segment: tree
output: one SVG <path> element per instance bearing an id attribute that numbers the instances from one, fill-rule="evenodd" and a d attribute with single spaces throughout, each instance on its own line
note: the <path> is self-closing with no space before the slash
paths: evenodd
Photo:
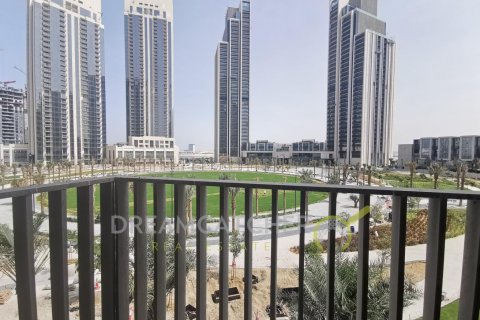
<path id="1" fill-rule="evenodd" d="M 186 219 L 187 223 L 189 223 L 193 220 L 192 214 L 192 210 L 193 198 L 195 194 L 196 187 L 193 185 L 186 185 L 185 188 L 185 195 L 186 209 L 185 207 L 186 215 Z M 190 175 L 186 177 L 189 179 L 194 179 L 195 177 L 194 175 Z M 188 227 L 187 229 L 187 235 L 188 233 Z"/>
<path id="2" fill-rule="evenodd" d="M 2 188 L 3 191 L 4 187 L 4 186 L 6 182 L 6 165 L 2 164 L 0 166 L 0 184 Z"/>
<path id="3" fill-rule="evenodd" d="M 461 163 L 457 168 L 457 189 L 464 190 L 465 185 L 466 175 L 468 172 L 468 165 L 465 163 Z M 459 205 L 461 206 L 463 205 L 463 201 L 461 198 Z"/>
<path id="4" fill-rule="evenodd" d="M 300 176 L 299 178 L 301 183 L 313 183 L 313 172 L 310 170 L 306 169 L 302 169 L 300 172 Z"/>
<path id="5" fill-rule="evenodd" d="M 230 239 L 230 253 L 231 251 L 233 257 L 232 266 L 232 279 L 236 278 L 236 259 L 239 255 L 241 253 L 243 240 L 240 234 L 237 230 L 236 230 L 232 232 Z"/>
<path id="6" fill-rule="evenodd" d="M 236 187 L 229 187 L 228 189 L 230 196 L 232 215 L 232 231 L 236 231 L 236 225 L 235 221 L 236 217 L 236 213 L 237 203 L 236 198 L 239 192 L 240 192 L 240 188 Z M 222 173 L 219 178 L 221 180 L 236 180 L 236 176 L 231 176 L 225 173 Z"/>
<path id="7" fill-rule="evenodd" d="M 359 197 L 357 194 L 351 194 L 350 197 L 350 201 L 351 199 L 354 203 L 354 208 L 357 208 L 358 207 Z"/>
<path id="8" fill-rule="evenodd" d="M 413 188 L 413 180 L 416 173 L 417 164 L 415 162 L 406 163 L 410 173 L 410 188 Z"/>
<path id="9" fill-rule="evenodd" d="M 147 305 L 148 311 L 147 320 L 151 320 L 155 319 L 154 310 L 154 289 L 155 255 L 158 250 L 164 250 L 166 258 L 166 296 L 170 298 L 175 286 L 175 254 L 176 250 L 185 250 L 186 276 L 190 272 L 195 269 L 196 259 L 195 252 L 196 251 L 184 248 L 178 248 L 175 243 L 173 235 L 167 234 L 166 237 L 165 245 L 159 246 L 153 240 L 153 234 L 147 234 Z M 130 297 L 134 298 L 134 274 L 135 264 L 133 259 L 135 250 L 133 241 L 131 239 L 129 249 L 130 253 L 129 270 L 129 276 L 130 280 L 129 293 Z"/>
<path id="10" fill-rule="evenodd" d="M 350 168 L 351 167 L 347 164 L 343 164 L 342 169 L 342 182 L 345 186 L 346 185 L 349 174 Z"/>
<path id="11" fill-rule="evenodd" d="M 440 177 L 444 173 L 445 169 L 442 164 L 435 162 L 430 165 L 429 172 L 432 177 L 434 181 L 434 189 L 438 189 L 438 181 Z"/>
<path id="12" fill-rule="evenodd" d="M 103 176 L 107 175 L 106 174 L 106 169 L 108 162 L 106 158 L 103 158 L 101 162 L 103 170 Z"/>
<path id="13" fill-rule="evenodd" d="M 412 210 L 415 209 L 419 210 L 420 201 L 421 199 L 417 197 L 408 197 L 407 202 L 407 207 Z"/>
<path id="14" fill-rule="evenodd" d="M 328 266 L 322 255 L 314 254 L 308 254 L 306 257 L 304 283 L 305 287 L 304 296 L 304 318 L 308 320 L 327 319 L 326 309 L 328 292 Z M 344 320 L 355 319 L 357 308 L 356 302 L 358 258 L 354 257 L 350 258 L 340 252 L 336 257 L 335 267 L 334 302 L 334 309 L 335 319 Z M 391 290 L 389 280 L 385 275 L 388 270 L 388 257 L 384 253 L 379 259 L 369 262 L 369 275 L 367 315 L 367 319 L 389 319 L 389 295 Z M 420 296 L 420 292 L 409 278 L 405 277 L 403 306 L 407 306 Z M 296 318 L 298 303 L 298 293 L 286 293 L 279 297 L 287 306 L 291 312 L 292 318 Z"/>
<path id="15" fill-rule="evenodd" d="M 54 169 L 54 164 L 51 162 L 47 162 L 46 165 L 48 175 L 48 179 L 51 181 L 53 180 L 51 176 L 51 173 Z"/>
<path id="16" fill-rule="evenodd" d="M 35 174 L 33 177 L 34 182 L 36 185 L 40 185 L 44 184 L 46 179 L 44 174 L 40 172 L 40 173 Z M 47 198 L 47 193 L 43 192 L 39 194 L 39 199 L 41 210 L 41 214 L 44 214 L 44 208 L 46 204 Z"/>
<path id="17" fill-rule="evenodd" d="M 73 165 L 71 161 L 66 161 L 65 160 L 64 165 L 67 170 L 68 174 L 68 179 L 71 179 L 71 171 L 72 165 Z"/>
<path id="18" fill-rule="evenodd" d="M 7 224 L 0 224 L 0 271 L 16 283 L 15 255 L 14 257 L 14 232 Z M 49 242 L 47 237 L 39 231 L 46 217 L 45 215 L 33 215 L 33 236 L 34 258 L 34 272 L 37 274 L 44 269 L 45 264 L 48 262 L 49 252 Z"/>

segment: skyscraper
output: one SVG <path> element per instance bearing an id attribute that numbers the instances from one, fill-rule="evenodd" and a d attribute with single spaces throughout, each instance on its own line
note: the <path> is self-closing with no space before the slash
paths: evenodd
<path id="1" fill-rule="evenodd" d="M 333 151 L 335 160 L 341 163 L 356 163 L 377 165 L 386 164 L 392 156 L 392 129 L 394 86 L 395 42 L 386 36 L 386 23 L 377 18 L 377 0 L 331 0 L 330 7 L 329 46 L 327 108 L 327 147 L 329 151 Z"/>
<path id="2" fill-rule="evenodd" d="M 173 122 L 173 31 L 172 23 L 173 19 L 173 9 L 172 0 L 125 0 L 125 11 L 124 15 L 125 27 L 126 88 L 127 92 L 126 102 L 127 108 L 127 137 L 134 136 L 154 136 L 173 137 L 174 133 Z"/>
<path id="3" fill-rule="evenodd" d="M 106 143 L 104 51 L 103 46 L 104 28 L 102 23 L 101 0 L 28 0 L 27 53 L 28 79 L 28 101 L 30 128 L 30 151 L 34 156 L 36 161 L 54 161 L 77 160 L 96 161 L 102 159 L 103 147 Z"/>
<path id="4" fill-rule="evenodd" d="M 25 98 L 25 92 L 20 89 L 16 89 L 5 85 L 0 87 L 0 143 L 7 144 L 24 144 L 25 142 L 26 125 Z"/>
<path id="5" fill-rule="evenodd" d="M 242 145 L 247 146 L 249 142 L 250 80 L 250 0 L 242 0 L 238 8 L 228 8 L 226 16 L 226 23 L 223 38 L 217 47 L 215 59 L 215 160 L 220 161 L 240 157 Z"/>

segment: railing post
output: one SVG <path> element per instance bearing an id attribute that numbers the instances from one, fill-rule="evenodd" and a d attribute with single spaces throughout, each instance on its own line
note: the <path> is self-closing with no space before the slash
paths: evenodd
<path id="1" fill-rule="evenodd" d="M 334 318 L 335 307 L 334 300 L 335 298 L 334 293 L 335 271 L 335 262 L 336 254 L 335 250 L 336 244 L 336 225 L 337 219 L 333 220 L 329 220 L 328 235 L 327 269 L 328 268 L 327 275 L 328 273 L 327 293 L 327 320 L 333 320 Z M 329 214 L 332 218 L 336 217 L 337 205 L 337 193 L 331 192 L 329 196 Z"/>
<path id="2" fill-rule="evenodd" d="M 443 279 L 445 238 L 446 234 L 447 202 L 447 198 L 432 198 L 429 200 L 428 219 L 427 246 L 426 253 L 426 268 L 424 298 L 424 302 L 423 319 L 428 320 L 440 319 L 440 311 Z"/>
<path id="3" fill-rule="evenodd" d="M 464 250 L 462 274 L 460 298 L 458 319 L 479 319 L 480 299 L 480 214 L 480 200 L 469 200 L 467 206 L 467 211 Z"/>
<path id="4" fill-rule="evenodd" d="M 196 191 L 196 251 L 196 260 L 197 272 L 196 279 L 197 283 L 196 290 L 196 305 L 197 310 L 196 315 L 198 320 L 207 320 L 206 308 L 207 304 L 206 296 L 207 294 L 207 276 L 206 278 L 207 270 L 207 224 L 206 220 L 207 216 L 207 187 L 203 186 L 197 186 Z"/>
<path id="5" fill-rule="evenodd" d="M 307 196 L 307 192 L 302 189 L 300 196 L 300 223 L 299 260 L 299 287 L 298 314 L 298 320 L 304 320 L 304 299 L 305 295 L 304 290 L 304 285 L 305 263 L 305 232 L 306 220 Z"/>
<path id="6" fill-rule="evenodd" d="M 245 284 L 244 291 L 244 320 L 251 320 L 253 311 L 252 304 L 252 257 L 253 259 L 252 250 L 253 245 L 252 236 L 253 225 L 252 216 L 253 208 L 252 206 L 253 192 L 252 188 L 246 188 L 245 191 L 245 248 L 244 279 L 245 279 L 244 284 Z"/>
<path id="7" fill-rule="evenodd" d="M 229 206 L 228 208 L 229 200 L 229 192 L 228 187 L 220 187 L 220 243 L 219 241 L 220 249 L 220 253 L 219 290 L 220 294 L 219 301 L 219 319 L 226 320 L 228 319 L 228 291 L 229 285 L 228 281 L 229 245 Z"/>
<path id="8" fill-rule="evenodd" d="M 358 259 L 357 282 L 357 305 L 356 320 L 367 320 L 368 300 L 368 285 L 369 263 L 369 240 L 370 206 L 370 194 L 362 194 L 360 197 L 360 209 L 363 214 L 358 223 L 359 226 L 358 231 Z"/>
<path id="9" fill-rule="evenodd" d="M 147 239 L 146 230 L 147 220 L 147 208 L 146 185 L 144 182 L 134 182 L 134 213 L 135 217 L 134 230 L 134 245 L 135 249 L 134 256 L 134 287 L 135 319 L 147 319 Z"/>
<path id="10" fill-rule="evenodd" d="M 53 191 L 48 193 L 49 209 L 49 230 L 50 252 L 51 293 L 52 305 L 52 319 L 55 320 L 69 319 L 68 281 L 68 273 L 67 262 L 68 258 L 67 247 L 67 232 L 66 209 L 66 189 L 58 191 Z"/>
<path id="11" fill-rule="evenodd" d="M 129 320 L 129 304 L 130 300 L 129 287 L 129 264 L 130 262 L 129 253 L 129 184 L 127 181 L 117 180 L 115 184 L 116 219 L 114 228 L 116 235 L 116 269 L 115 280 L 117 285 L 116 318 L 114 319 L 123 320 Z"/>
<path id="12" fill-rule="evenodd" d="M 186 225 L 185 191 L 185 185 L 181 184 L 175 184 L 174 188 L 175 192 L 174 197 L 175 227 L 175 248 L 174 246 L 175 254 L 175 304 L 174 315 L 175 319 L 185 319 L 186 295 L 186 231 L 187 223 Z"/>
<path id="13" fill-rule="evenodd" d="M 79 312 L 81 320 L 95 320 L 94 266 L 94 219 L 93 214 L 94 210 L 93 206 L 94 202 L 93 186 L 77 187 L 77 214 L 78 220 L 77 224 L 78 232 L 78 269 L 80 286 L 79 287 Z"/>
<path id="14" fill-rule="evenodd" d="M 270 320 L 276 320 L 276 305 L 277 271 L 277 255 L 278 237 L 277 233 L 278 213 L 278 190 L 275 188 L 272 192 L 272 207 L 271 230 L 271 251 L 270 290 Z M 245 279 L 245 281 L 249 281 L 251 279 Z"/>
<path id="15" fill-rule="evenodd" d="M 402 320 L 403 310 L 404 283 L 405 269 L 405 252 L 406 230 L 407 202 L 407 197 L 403 195 L 399 196 L 393 196 L 392 217 L 392 239 L 390 281 L 389 320 Z"/>
<path id="16" fill-rule="evenodd" d="M 117 291 L 117 272 L 115 260 L 115 236 L 114 231 L 116 230 L 114 222 L 114 197 L 115 187 L 114 183 L 104 183 L 100 185 L 100 210 L 101 232 L 101 260 L 102 288 L 101 292 L 102 302 L 102 319 L 118 319 L 116 316 L 118 301 L 115 295 Z M 80 195 L 76 201 L 82 201 L 82 206 L 85 205 L 87 207 L 78 210 L 87 210 L 89 205 L 88 197 L 83 199 Z M 79 225 L 83 224 L 85 217 L 78 221 Z M 88 190 L 89 194 L 93 197 L 93 190 Z M 81 236 L 88 236 L 86 230 Z M 87 256 L 87 251 L 83 253 Z M 87 271 L 82 270 L 82 274 Z M 82 191 L 87 193 L 87 190 Z M 86 202 L 82 200 L 87 199 Z"/>
<path id="17" fill-rule="evenodd" d="M 18 312 L 19 320 L 37 320 L 36 292 L 34 262 L 33 229 L 33 214 L 32 201 L 33 195 L 26 196 L 16 197 L 12 199 L 13 222 L 14 238 L 15 269 L 16 275 L 16 289 L 18 305 Z"/>
<path id="18" fill-rule="evenodd" d="M 166 215 L 166 184 L 160 184 L 154 183 L 154 212 L 155 218 L 154 231 L 155 229 L 154 238 L 154 265 L 155 263 L 154 272 L 154 306 L 155 320 L 166 320 L 166 274 L 165 270 L 167 269 L 166 260 L 165 243 L 166 245 L 166 227 L 165 223 Z"/>

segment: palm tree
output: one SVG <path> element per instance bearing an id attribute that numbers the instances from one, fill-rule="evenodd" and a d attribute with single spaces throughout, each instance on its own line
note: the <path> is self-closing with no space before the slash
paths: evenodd
<path id="1" fill-rule="evenodd" d="M 33 176 L 34 183 L 37 185 L 41 185 L 45 183 L 46 178 L 44 174 L 40 172 Z M 41 210 L 41 214 L 44 214 L 44 208 L 46 200 L 47 195 L 45 192 L 41 192 L 39 198 L 40 206 Z"/>
<path id="2" fill-rule="evenodd" d="M 445 169 L 442 164 L 435 162 L 430 165 L 429 172 L 432 177 L 433 177 L 434 183 L 434 189 L 438 189 L 438 181 L 440 177 L 444 172 Z"/>
<path id="3" fill-rule="evenodd" d="M 17 177 L 17 168 L 18 168 L 17 164 L 13 163 L 15 164 L 12 164 L 12 170 L 14 177 L 15 180 Z"/>
<path id="4" fill-rule="evenodd" d="M 0 271 L 14 282 L 16 282 L 16 274 L 14 248 L 14 234 L 12 229 L 6 224 L 0 224 Z M 44 267 L 48 261 L 49 253 L 49 242 L 47 237 L 40 233 L 40 228 L 46 217 L 45 215 L 38 214 L 33 216 L 33 239 L 34 261 L 34 273 L 37 274 L 44 269 Z"/>
<path id="5" fill-rule="evenodd" d="M 81 180 L 83 177 L 83 160 L 80 160 L 78 163 L 79 169 L 79 174 Z"/>
<path id="6" fill-rule="evenodd" d="M 406 163 L 410 173 L 410 188 L 413 188 L 413 180 L 416 173 L 417 164 L 415 162 Z"/>
<path id="7" fill-rule="evenodd" d="M 4 187 L 6 180 L 6 165 L 2 164 L 0 166 L 0 184 L 2 188 L 3 191 Z"/>
<path id="8" fill-rule="evenodd" d="M 342 165 L 342 182 L 345 186 L 348 178 L 350 167 L 349 165 L 345 163 L 345 164 Z"/>
<path id="9" fill-rule="evenodd" d="M 304 318 L 308 320 L 327 319 L 326 309 L 328 292 L 328 266 L 321 254 L 308 254 L 306 258 L 304 282 L 305 287 L 304 306 Z M 357 272 L 358 266 L 358 257 L 350 257 L 340 253 L 336 257 L 334 272 L 334 307 L 335 319 L 346 320 L 355 318 L 356 314 Z M 388 258 L 385 253 L 380 258 L 369 263 L 369 274 L 367 319 L 388 319 L 389 313 L 389 299 L 390 289 L 389 278 L 384 275 L 388 272 Z M 403 305 L 408 306 L 421 295 L 412 281 L 406 276 L 404 287 L 404 296 Z M 295 318 L 298 306 L 298 294 L 294 293 L 280 295 L 280 300 L 284 302 L 291 311 L 291 316 Z"/>
<path id="10" fill-rule="evenodd" d="M 103 176 L 107 175 L 106 174 L 106 169 L 108 162 L 106 158 L 103 158 L 101 161 L 103 172 Z"/>
<path id="11" fill-rule="evenodd" d="M 228 190 L 230 194 L 231 205 L 232 215 L 232 231 L 236 231 L 236 223 L 235 225 L 236 213 L 237 203 L 236 198 L 239 192 L 240 192 L 240 188 L 236 187 L 229 187 Z M 236 180 L 236 176 L 231 176 L 225 173 L 222 173 L 219 177 L 220 180 Z"/>
<path id="12" fill-rule="evenodd" d="M 51 173 L 54 167 L 54 164 L 51 162 L 47 162 L 46 165 L 47 170 L 48 174 L 48 177 L 51 182 L 52 180 Z"/>
<path id="13" fill-rule="evenodd" d="M 466 175 L 468 172 L 468 165 L 465 163 L 459 163 L 457 166 L 457 189 L 464 190 L 465 185 Z M 463 201 L 461 198 L 459 205 L 461 206 L 463 205 Z"/>

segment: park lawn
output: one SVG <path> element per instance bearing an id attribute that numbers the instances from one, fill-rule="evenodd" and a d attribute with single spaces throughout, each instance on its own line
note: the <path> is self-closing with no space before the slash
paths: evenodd
<path id="1" fill-rule="evenodd" d="M 295 177 L 286 175 L 269 173 L 255 172 L 228 172 L 240 181 L 256 181 L 257 177 L 259 181 L 268 182 L 284 182 L 295 183 Z M 190 178 L 203 179 L 218 179 L 220 173 L 216 172 L 176 172 L 172 173 L 166 173 L 156 174 L 153 176 L 160 177 Z M 212 217 L 219 217 L 219 187 L 207 187 L 207 214 Z M 258 213 L 267 212 L 271 210 L 271 190 L 262 190 L 258 189 Z M 295 191 L 285 191 L 286 203 L 286 209 L 291 209 L 300 205 L 300 192 L 298 192 L 295 198 Z M 76 215 L 76 193 L 74 188 L 67 191 L 67 208 L 69 215 Z M 167 185 L 167 216 L 173 217 L 173 185 Z M 153 184 L 147 184 L 147 215 L 153 215 Z M 236 197 L 237 203 L 237 215 L 244 215 L 244 210 L 245 194 L 242 188 Z M 310 204 L 325 200 L 329 196 L 325 193 L 309 192 L 308 199 Z M 278 201 L 278 209 L 281 213 L 284 208 L 284 192 L 279 190 Z M 95 206 L 97 213 L 99 210 L 99 195 L 100 191 L 98 185 L 95 188 Z M 133 193 L 129 192 L 129 198 L 130 214 L 133 215 Z M 195 216 L 196 200 L 194 195 L 192 202 L 192 208 L 193 216 Z M 254 190 L 253 206 L 254 214 L 256 210 L 255 191 Z M 229 203 L 229 209 L 231 213 L 231 203 Z"/>
<path id="2" fill-rule="evenodd" d="M 459 304 L 459 300 L 455 300 L 441 308 L 440 320 L 457 320 L 458 318 Z"/>
<path id="3" fill-rule="evenodd" d="M 410 177 L 407 175 L 392 173 L 387 173 L 382 175 L 384 180 L 389 184 L 395 187 L 410 187 Z M 434 189 L 434 183 L 433 179 L 428 176 L 422 177 L 417 175 L 413 179 L 413 187 L 420 189 Z M 456 190 L 456 183 L 452 181 L 446 179 L 440 178 L 438 181 L 438 188 L 448 190 Z"/>

